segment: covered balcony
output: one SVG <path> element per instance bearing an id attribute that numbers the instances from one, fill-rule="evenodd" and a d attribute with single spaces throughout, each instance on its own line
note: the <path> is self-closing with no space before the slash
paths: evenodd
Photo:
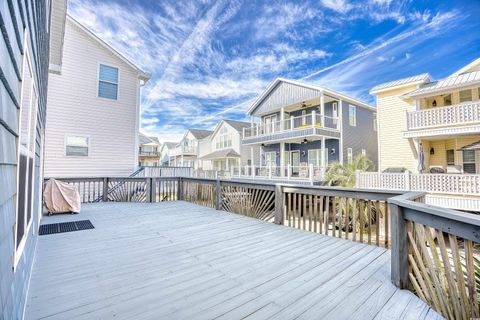
<path id="1" fill-rule="evenodd" d="M 171 150 L 170 155 L 171 156 L 180 156 L 184 155 L 189 156 L 196 156 L 198 152 L 198 148 L 196 146 L 186 145 L 179 145 L 181 146 L 177 146 Z"/>
<path id="2" fill-rule="evenodd" d="M 89 178 L 87 184 L 78 179 L 58 179 L 77 185 L 84 203 L 81 215 L 60 215 L 43 218 L 42 223 L 51 225 L 45 229 L 63 230 L 50 224 L 89 219 L 94 229 L 43 235 L 39 237 L 25 311 L 25 319 L 51 318 L 56 319 L 208 319 L 299 319 L 380 319 L 391 318 L 428 319 L 453 318 L 456 312 L 463 313 L 464 317 L 479 317 L 472 257 L 478 257 L 480 219 L 474 215 L 427 206 L 422 193 L 403 194 L 389 191 L 243 183 L 231 181 L 174 177 L 164 178 Z M 430 238 L 443 240 L 445 236 L 451 240 L 448 246 L 442 241 L 432 242 Z M 459 268 L 452 255 L 466 264 Z M 451 270 L 446 274 L 435 270 Z M 430 290 L 433 281 L 436 289 Z"/>

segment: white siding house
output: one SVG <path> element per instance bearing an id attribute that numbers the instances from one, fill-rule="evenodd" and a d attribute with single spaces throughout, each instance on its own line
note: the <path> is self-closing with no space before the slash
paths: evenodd
<path id="1" fill-rule="evenodd" d="M 134 172 L 138 164 L 138 148 L 139 110 L 140 88 L 150 77 L 107 44 L 68 15 L 67 17 L 63 50 L 62 70 L 51 70 L 49 80 L 45 152 L 45 177 L 118 176 L 126 176 Z"/>

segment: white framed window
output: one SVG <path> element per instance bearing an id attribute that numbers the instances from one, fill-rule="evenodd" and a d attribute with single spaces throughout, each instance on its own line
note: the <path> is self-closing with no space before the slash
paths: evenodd
<path id="1" fill-rule="evenodd" d="M 224 126 L 219 130 L 219 134 L 217 138 L 216 139 L 216 149 L 222 149 L 230 147 L 232 147 L 232 138 L 228 131 L 228 127 Z"/>
<path id="2" fill-rule="evenodd" d="M 338 104 L 337 102 L 333 102 L 332 105 L 332 116 L 333 118 L 337 118 L 338 116 Z"/>
<path id="3" fill-rule="evenodd" d="M 89 137 L 83 136 L 75 136 L 71 135 L 73 136 L 66 136 L 65 143 L 65 155 L 67 156 L 88 157 L 89 153 L 89 145 L 90 141 Z"/>
<path id="4" fill-rule="evenodd" d="M 102 64 L 99 64 L 99 72 L 98 95 L 99 97 L 117 100 L 118 94 L 119 70 L 118 68 Z"/>
<path id="5" fill-rule="evenodd" d="M 377 128 L 377 113 L 373 113 L 373 130 L 375 131 L 379 130 Z"/>
<path id="6" fill-rule="evenodd" d="M 460 103 L 465 102 L 473 101 L 472 100 L 472 90 L 470 89 L 466 89 L 468 90 L 461 90 L 459 93 L 459 99 Z"/>
<path id="7" fill-rule="evenodd" d="M 347 158 L 348 164 L 351 164 L 353 161 L 353 152 L 352 148 L 347 148 Z"/>
<path id="8" fill-rule="evenodd" d="M 19 119 L 19 127 L 18 152 L 16 209 L 15 232 L 14 239 L 15 243 L 14 260 L 14 269 L 22 255 L 26 240 L 32 224 L 33 219 L 35 174 L 35 162 L 36 136 L 38 97 L 35 85 L 29 50 L 26 48 L 23 59 L 22 84 L 22 91 Z M 28 38 L 27 32 L 25 35 L 25 44 Z"/>
<path id="9" fill-rule="evenodd" d="M 444 96 L 444 106 L 448 106 L 452 105 L 452 96 L 451 94 L 447 94 L 449 95 Z"/>
<path id="10" fill-rule="evenodd" d="M 352 126 L 356 126 L 356 106 L 352 105 L 349 105 L 349 125 Z"/>
<path id="11" fill-rule="evenodd" d="M 321 149 L 310 149 L 312 150 L 308 150 L 308 164 L 311 164 L 315 166 L 320 166 L 321 164 Z"/>
<path id="12" fill-rule="evenodd" d="M 476 170 L 475 151 L 473 150 L 464 150 L 463 153 L 463 169 L 465 173 L 474 174 L 476 174 Z"/>
<path id="13" fill-rule="evenodd" d="M 270 151 L 272 152 L 265 152 L 265 162 L 267 166 L 275 166 L 276 164 L 276 152 L 274 151 Z"/>

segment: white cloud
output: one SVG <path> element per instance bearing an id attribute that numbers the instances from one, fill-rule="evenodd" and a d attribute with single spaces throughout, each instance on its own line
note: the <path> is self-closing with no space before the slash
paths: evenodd
<path id="1" fill-rule="evenodd" d="M 347 13 L 352 7 L 346 0 L 321 0 L 322 5 L 337 12 L 343 13 Z"/>

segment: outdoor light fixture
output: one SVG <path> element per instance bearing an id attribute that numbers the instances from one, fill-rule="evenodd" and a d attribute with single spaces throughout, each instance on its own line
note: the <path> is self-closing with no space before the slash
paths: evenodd
<path id="1" fill-rule="evenodd" d="M 264 145 L 262 142 L 261 147 L 265 147 L 265 143 Z"/>
<path id="2" fill-rule="evenodd" d="M 435 153 L 435 151 L 433 147 L 430 149 L 430 155 L 434 155 Z"/>
<path id="3" fill-rule="evenodd" d="M 302 156 L 305 156 L 306 152 L 303 150 L 301 153 Z"/>
<path id="4" fill-rule="evenodd" d="M 305 144 L 309 141 L 305 138 L 304 140 L 303 140 L 304 145 Z"/>
<path id="5" fill-rule="evenodd" d="M 432 105 L 432 106 L 436 107 L 434 106 L 437 106 L 437 104 L 436 100 L 433 100 Z"/>

